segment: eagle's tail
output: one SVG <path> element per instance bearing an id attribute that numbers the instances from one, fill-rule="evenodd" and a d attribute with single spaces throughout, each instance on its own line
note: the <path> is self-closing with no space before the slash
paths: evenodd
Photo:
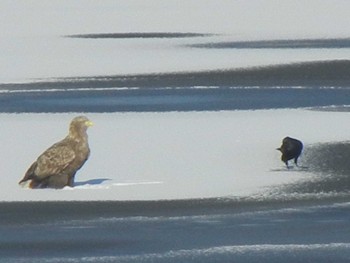
<path id="1" fill-rule="evenodd" d="M 34 172 L 36 168 L 37 164 L 35 161 L 30 167 L 25 174 L 23 178 L 19 183 L 21 185 L 22 185 L 26 182 L 33 179 L 34 177 L 35 179 L 35 174 Z"/>

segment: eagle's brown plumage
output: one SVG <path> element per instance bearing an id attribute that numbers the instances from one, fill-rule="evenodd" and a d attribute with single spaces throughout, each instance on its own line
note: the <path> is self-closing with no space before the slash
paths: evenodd
<path id="1" fill-rule="evenodd" d="M 21 184 L 28 181 L 30 188 L 54 188 L 58 189 L 67 186 L 74 187 L 74 178 L 76 173 L 82 166 L 89 157 L 90 151 L 88 143 L 87 128 L 92 125 L 92 122 L 84 116 L 80 116 L 73 119 L 70 124 L 69 133 L 63 140 L 53 145 L 40 155 L 37 159 L 29 168 L 25 174 L 24 178 L 18 183 Z"/>

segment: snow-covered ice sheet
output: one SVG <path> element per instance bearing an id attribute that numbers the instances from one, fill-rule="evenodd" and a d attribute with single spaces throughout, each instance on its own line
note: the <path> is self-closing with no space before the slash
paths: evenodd
<path id="1" fill-rule="evenodd" d="M 133 113 L 93 113 L 87 115 L 96 124 L 88 130 L 91 152 L 90 159 L 76 175 L 76 187 L 59 190 L 48 189 L 36 190 L 21 188 L 18 183 L 31 163 L 48 147 L 66 135 L 69 122 L 76 114 L 0 114 L 1 128 L 0 136 L 2 147 L 1 154 L 0 201 L 37 200 L 149 200 L 195 198 L 234 196 L 246 196 L 265 191 L 269 187 L 304 180 L 312 180 L 312 174 L 302 169 L 295 168 L 288 172 L 280 160 L 280 154 L 276 149 L 281 143 L 282 137 L 289 136 L 299 138 L 304 142 L 306 150 L 309 145 L 322 142 L 344 141 L 348 139 L 349 121 L 349 112 L 336 112 L 314 111 L 303 109 L 201 112 Z M 307 166 L 301 156 L 300 163 Z"/>
<path id="2" fill-rule="evenodd" d="M 0 2 L 0 43 L 1 47 L 0 82 L 19 82 L 32 81 L 41 78 L 149 73 L 158 72 L 185 71 L 234 68 L 319 60 L 350 59 L 349 47 L 339 50 L 326 48 L 320 49 L 242 49 L 206 49 L 192 48 L 187 45 L 232 41 L 348 38 L 350 34 L 349 2 L 340 0 L 335 1 L 305 0 L 296 2 L 291 0 L 282 1 L 236 1 L 226 0 L 214 1 L 190 0 L 185 2 L 156 0 L 146 1 L 69 1 L 53 0 L 48 2 L 42 1 L 5 0 Z M 85 39 L 69 38 L 65 36 L 81 34 L 134 33 L 150 33 L 157 32 L 170 33 L 174 32 L 208 34 L 204 37 L 166 38 L 151 38 Z"/>

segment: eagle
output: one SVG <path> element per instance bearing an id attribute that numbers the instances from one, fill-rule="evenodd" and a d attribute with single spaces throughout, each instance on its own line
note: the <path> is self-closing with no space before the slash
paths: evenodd
<path id="1" fill-rule="evenodd" d="M 301 153 L 303 148 L 303 144 L 300 140 L 293 138 L 289 137 L 285 137 L 282 141 L 282 146 L 276 149 L 282 152 L 281 160 L 286 164 L 287 168 L 289 168 L 288 163 L 289 160 L 294 159 L 294 163 L 298 166 L 297 161 Z"/>
<path id="2" fill-rule="evenodd" d="M 40 188 L 51 188 L 60 189 L 66 186 L 74 187 L 74 180 L 76 172 L 80 169 L 87 160 L 90 154 L 87 131 L 88 127 L 92 126 L 93 124 L 86 116 L 77 116 L 71 121 L 68 135 L 62 140 L 54 144 L 41 154 L 33 164 L 29 167 L 22 180 L 18 183 L 23 186 L 29 184 L 29 188 L 37 189 Z"/>

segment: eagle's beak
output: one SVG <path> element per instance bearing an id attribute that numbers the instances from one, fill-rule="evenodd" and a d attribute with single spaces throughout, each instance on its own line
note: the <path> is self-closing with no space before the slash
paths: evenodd
<path id="1" fill-rule="evenodd" d="M 95 124 L 91 121 L 86 121 L 85 124 L 86 126 L 90 127 L 94 125 Z"/>

